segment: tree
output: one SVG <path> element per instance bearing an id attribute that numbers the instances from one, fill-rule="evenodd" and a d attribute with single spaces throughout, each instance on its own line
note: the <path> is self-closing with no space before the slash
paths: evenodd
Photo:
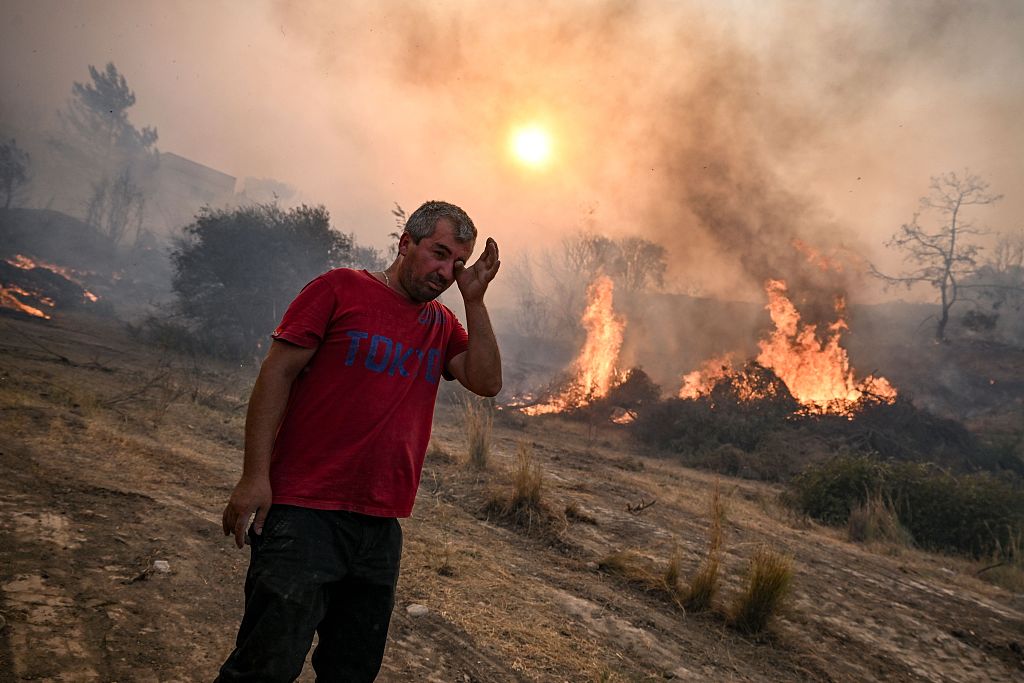
<path id="1" fill-rule="evenodd" d="M 102 163 L 111 155 L 118 152 L 132 156 L 152 150 L 158 138 L 157 129 L 149 127 L 137 128 L 128 120 L 128 111 L 136 102 L 136 95 L 128 86 L 126 80 L 113 63 L 108 63 L 102 72 L 90 64 L 88 68 L 92 83 L 72 83 L 72 97 L 65 111 L 59 114 L 66 128 L 76 136 L 80 143 L 88 147 L 88 151 L 98 155 Z"/>
<path id="2" fill-rule="evenodd" d="M 172 284 L 181 312 L 197 327 L 199 339 L 211 353 L 235 358 L 245 358 L 259 350 L 263 342 L 279 321 L 286 307 L 305 284 L 321 273 L 344 262 L 349 256 L 352 246 L 351 238 L 330 228 L 328 211 L 322 206 L 302 206 L 286 211 L 273 203 L 247 206 L 231 210 L 203 209 L 192 224 L 185 229 L 186 234 L 172 254 L 173 273 Z"/>
<path id="3" fill-rule="evenodd" d="M 119 243 L 134 230 L 136 238 L 141 230 L 145 205 L 143 187 L 158 164 L 158 152 L 155 146 L 158 136 L 156 129 L 150 127 L 136 128 L 129 120 L 128 111 L 136 102 L 135 93 L 129 88 L 126 80 L 113 63 L 108 63 L 103 72 L 89 65 L 90 83 L 75 82 L 72 87 L 72 96 L 65 111 L 59 113 L 63 126 L 74 142 L 64 150 L 74 154 L 85 168 L 95 174 L 86 208 L 86 222 Z"/>
<path id="4" fill-rule="evenodd" d="M 126 167 L 111 181 L 106 175 L 93 185 L 93 192 L 87 205 L 86 222 L 110 238 L 114 244 L 119 244 L 133 226 L 136 238 L 142 229 L 145 201 L 145 197 L 140 187 L 133 181 L 130 167 Z"/>
<path id="5" fill-rule="evenodd" d="M 0 145 L 0 189 L 4 194 L 4 208 L 10 208 L 13 199 L 19 189 L 27 183 L 29 179 L 28 172 L 30 157 L 28 153 L 17 146 L 16 142 L 13 138 L 8 142 Z"/>
<path id="6" fill-rule="evenodd" d="M 893 276 L 882 273 L 872 264 L 871 273 L 889 285 L 903 285 L 908 288 L 918 283 L 927 283 L 939 291 L 940 314 L 937 321 L 936 340 L 944 342 L 951 309 L 961 298 L 961 286 L 964 280 L 977 273 L 980 246 L 970 241 L 970 237 L 986 234 L 966 220 L 963 214 L 965 207 L 992 204 L 1002 197 L 988 192 L 989 183 L 966 170 L 962 175 L 952 172 L 931 178 L 930 193 L 919 200 L 922 211 L 936 211 L 941 218 L 937 227 L 932 233 L 919 224 L 920 213 L 915 214 L 910 223 L 905 224 L 885 243 L 887 247 L 902 251 L 909 269 L 900 275 Z"/>

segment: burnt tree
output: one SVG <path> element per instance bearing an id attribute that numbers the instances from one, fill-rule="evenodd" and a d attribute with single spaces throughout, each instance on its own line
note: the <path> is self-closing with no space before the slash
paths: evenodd
<path id="1" fill-rule="evenodd" d="M 964 212 L 967 207 L 992 204 L 1002 197 L 988 192 L 988 182 L 966 170 L 962 175 L 952 172 L 931 178 L 930 193 L 919 200 L 922 211 L 933 211 L 939 213 L 940 221 L 934 230 L 928 230 L 919 223 L 920 213 L 917 214 L 886 242 L 886 246 L 901 252 L 908 269 L 899 275 L 887 275 L 871 265 L 871 273 L 889 285 L 903 285 L 908 288 L 919 283 L 927 284 L 938 290 L 940 310 L 935 332 L 936 339 L 942 343 L 946 338 L 946 328 L 950 318 L 950 310 L 961 298 L 961 286 L 965 279 L 977 274 L 980 246 L 972 242 L 972 238 L 986 233 L 966 220 Z"/>

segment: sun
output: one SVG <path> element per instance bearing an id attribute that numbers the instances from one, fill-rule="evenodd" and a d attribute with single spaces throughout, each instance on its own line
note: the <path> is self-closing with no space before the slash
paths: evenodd
<path id="1" fill-rule="evenodd" d="M 551 158 L 552 148 L 551 137 L 545 129 L 538 125 L 530 125 L 515 129 L 510 136 L 510 146 L 513 156 L 521 163 L 530 167 L 538 168 L 547 164 Z"/>

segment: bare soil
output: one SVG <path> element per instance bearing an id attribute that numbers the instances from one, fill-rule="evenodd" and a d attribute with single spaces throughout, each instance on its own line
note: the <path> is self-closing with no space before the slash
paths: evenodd
<path id="1" fill-rule="evenodd" d="M 617 425 L 590 425 L 556 416 L 529 418 L 499 411 L 494 428 L 490 466 L 479 472 L 465 464 L 466 440 L 455 391 L 446 391 L 438 403 L 434 449 L 427 462 L 414 515 L 404 522 L 406 545 L 399 595 L 380 681 L 616 681 L 669 680 L 760 681 L 1024 681 L 1024 596 L 984 582 L 975 575 L 984 565 L 895 546 L 867 547 L 845 541 L 845 534 L 792 516 L 776 503 L 779 487 L 692 470 L 640 453 Z M 0 331 L 0 681 L 211 681 L 232 644 L 242 608 L 242 584 L 248 556 L 219 532 L 220 511 L 240 471 L 244 405 L 256 367 L 230 367 L 166 352 L 135 340 L 114 320 L 77 316 L 38 321 L 2 316 Z M 663 566 L 678 547 L 687 573 L 696 570 L 705 551 L 710 492 L 717 483 L 728 500 L 722 591 L 712 612 L 688 615 L 674 603 L 598 569 L 602 558 L 630 549 Z M 763 635 L 743 636 L 728 625 L 728 606 L 742 585 L 746 563 L 755 547 L 764 543 L 793 557 L 797 569 L 786 606 Z M 544 471 L 543 499 L 555 521 L 527 530 L 485 516 L 488 501 L 505 493 L 518 443 L 529 443 Z M 423 616 L 408 613 L 411 603 L 429 608 Z M 641 501 L 655 504 L 630 513 Z M 300 680 L 313 681 L 309 666 Z"/>

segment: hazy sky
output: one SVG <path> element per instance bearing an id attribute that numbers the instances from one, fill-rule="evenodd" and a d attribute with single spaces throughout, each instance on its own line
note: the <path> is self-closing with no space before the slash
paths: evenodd
<path id="1" fill-rule="evenodd" d="M 7 0 L 0 21 L 0 134 L 29 124 L 49 126 L 75 81 L 88 80 L 87 66 L 115 62 L 138 96 L 131 120 L 159 129 L 159 146 L 236 176 L 272 177 L 297 187 L 308 201 L 327 204 L 337 227 L 375 246 L 385 246 L 394 201 L 410 210 L 426 199 L 446 199 L 464 205 L 484 233 L 495 236 L 510 255 L 554 245 L 566 231 L 588 225 L 613 235 L 639 234 L 671 248 L 673 287 L 717 293 L 754 292 L 763 273 L 748 269 L 739 253 L 777 244 L 781 255 L 794 235 L 822 249 L 846 248 L 871 259 L 887 260 L 880 243 L 913 214 L 932 174 L 970 168 L 1006 198 L 975 218 L 997 231 L 1024 229 L 1024 2 L 749 1 L 607 2 L 256 2 L 59 2 Z M 528 121 L 545 125 L 554 140 L 553 160 L 544 170 L 530 170 L 516 163 L 506 148 L 510 129 Z"/>

